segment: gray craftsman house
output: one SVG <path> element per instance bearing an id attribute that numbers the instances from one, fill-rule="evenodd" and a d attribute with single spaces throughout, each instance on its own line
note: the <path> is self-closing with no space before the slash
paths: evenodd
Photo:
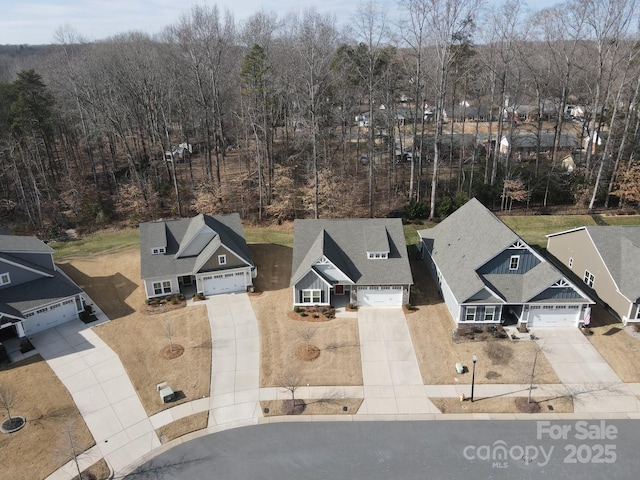
<path id="1" fill-rule="evenodd" d="M 334 301 L 348 303 L 358 306 L 401 306 L 409 302 L 409 290 L 413 282 L 401 219 L 328 219 L 324 220 L 295 220 L 291 285 L 293 289 L 293 306 L 318 305 L 332 305 Z"/>
<path id="2" fill-rule="evenodd" d="M 140 224 L 140 241 L 141 277 L 144 282 L 146 298 L 151 298 L 181 293 L 185 294 L 200 293 L 207 295 L 232 292 L 245 292 L 253 283 L 257 271 L 251 260 L 244 236 L 242 224 L 238 213 L 211 217 L 202 214 L 190 219 L 185 219 L 149 222 Z"/>
<path id="3" fill-rule="evenodd" d="M 525 324 L 530 327 L 565 326 L 578 326 L 588 305 L 594 303 L 587 296 L 541 255 L 529 246 L 515 233 L 477 200 L 473 199 L 435 227 L 419 231 L 422 257 L 427 265 L 454 320 L 458 325 L 484 323 Z"/>
<path id="4" fill-rule="evenodd" d="M 54 250 L 35 237 L 0 235 L 0 328 L 6 333 L 5 329 L 10 329 L 10 336 L 24 337 L 78 318 L 78 314 L 84 310 L 84 302 L 81 289 L 58 269 L 53 260 Z"/>
<path id="5" fill-rule="evenodd" d="M 576 278 L 582 280 L 588 288 L 593 290 L 602 301 L 609 306 L 623 322 L 640 322 L 640 226 L 586 226 L 570 230 L 547 235 L 547 251 L 575 273 Z"/>

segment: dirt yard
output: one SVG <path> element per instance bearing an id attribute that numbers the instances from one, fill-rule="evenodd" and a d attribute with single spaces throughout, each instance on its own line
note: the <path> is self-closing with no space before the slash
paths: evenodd
<path id="1" fill-rule="evenodd" d="M 85 424 L 71 396 L 62 383 L 43 359 L 38 355 L 13 365 L 7 369 L 0 371 L 0 385 L 14 392 L 15 404 L 11 411 L 12 416 L 24 416 L 28 423 L 19 431 L 9 434 L 0 434 L 0 478 L 16 480 L 28 480 L 45 478 L 72 458 L 70 439 L 76 443 L 77 450 L 84 451 L 95 444 L 92 436 Z M 0 410 L 0 423 L 7 418 L 6 410 Z"/>
<path id="2" fill-rule="evenodd" d="M 261 357 L 260 386 L 281 386 L 285 377 L 295 373 L 300 384 L 325 386 L 348 385 L 362 385 L 362 375 L 357 320 L 340 318 L 324 322 L 308 322 L 292 320 L 287 316 L 292 308 L 292 292 L 289 286 L 291 271 L 291 248 L 266 244 L 254 244 L 249 246 L 254 261 L 258 268 L 256 287 L 262 294 L 250 297 L 259 325 L 261 341 Z M 300 345 L 308 344 L 320 348 L 320 356 L 312 361 L 305 361 L 296 357 L 295 352 Z"/>
<path id="3" fill-rule="evenodd" d="M 573 413 L 573 399 L 569 396 L 554 398 L 553 399 L 532 397 L 532 403 L 528 405 L 526 397 L 479 398 L 476 398 L 473 403 L 467 400 L 462 402 L 456 398 L 432 398 L 430 399 L 437 408 L 443 413 L 453 414 L 456 413 Z"/>
<path id="4" fill-rule="evenodd" d="M 640 340 L 637 333 L 632 335 L 633 325 L 624 328 L 622 324 L 614 317 L 600 306 L 596 305 L 592 308 L 592 321 L 590 328 L 593 334 L 587 337 L 623 381 L 627 383 L 640 383 Z"/>
<path id="5" fill-rule="evenodd" d="M 452 332 L 455 325 L 446 306 L 438 293 L 437 288 L 420 259 L 416 259 L 415 255 L 411 255 L 411 264 L 414 282 L 411 294 L 411 303 L 419 309 L 406 316 L 421 372 L 425 384 L 471 384 L 471 373 L 456 374 L 455 363 L 460 362 L 470 370 L 474 353 L 479 358 L 476 367 L 476 383 L 520 384 L 529 382 L 536 349 L 536 343 L 529 341 L 514 342 L 509 339 L 502 339 L 461 343 L 453 343 Z M 561 383 L 544 355 L 538 355 L 536 365 L 534 382 L 540 384 Z"/>
<path id="6" fill-rule="evenodd" d="M 94 328 L 96 332 L 120 357 L 148 415 L 154 414 L 181 403 L 208 396 L 210 391 L 211 365 L 211 340 L 209 324 L 204 305 L 181 308 L 163 314 L 147 315 L 141 313 L 144 305 L 144 295 L 140 277 L 139 252 L 137 248 L 128 248 L 108 254 L 67 258 L 59 264 L 67 274 L 83 288 L 112 321 Z M 178 394 L 178 401 L 162 405 L 156 389 L 156 384 L 166 381 Z M 184 348 L 184 353 L 176 359 L 166 359 L 160 351 L 170 343 L 166 332 L 167 324 L 172 331 L 171 342 Z"/>

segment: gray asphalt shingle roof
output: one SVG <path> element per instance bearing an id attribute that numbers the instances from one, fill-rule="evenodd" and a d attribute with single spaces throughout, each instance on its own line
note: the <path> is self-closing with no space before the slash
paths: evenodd
<path id="1" fill-rule="evenodd" d="M 357 285 L 406 285 L 413 284 L 401 219 L 299 219 L 294 221 L 294 240 L 291 285 L 295 285 L 312 267 L 314 263 L 324 255 Z M 388 245 L 389 259 L 367 259 L 368 236 L 372 229 L 376 231 L 376 237 L 373 241 L 376 248 Z"/>
<path id="2" fill-rule="evenodd" d="M 44 277 L 36 280 L 0 290 L 0 305 L 4 304 L 18 311 L 23 312 L 73 296 L 82 292 L 82 290 L 59 271 L 48 271 L 53 277 Z"/>
<path id="3" fill-rule="evenodd" d="M 183 219 L 141 223 L 139 227 L 140 231 L 141 275 L 142 279 L 167 276 L 195 274 L 214 252 L 210 246 L 212 242 L 219 242 L 237 255 L 249 265 L 253 265 L 245 240 L 240 215 L 234 214 L 214 216 L 200 215 L 190 219 Z M 185 245 L 192 240 L 197 233 L 205 225 L 213 230 L 216 234 L 210 243 L 204 247 L 198 255 L 175 258 L 176 253 Z M 166 240 L 166 254 L 151 254 L 151 248 L 160 246 L 158 236 L 162 234 L 163 228 Z"/>
<path id="4" fill-rule="evenodd" d="M 39 239 L 35 237 L 10 235 L 0 235 L 0 252 L 13 253 L 27 253 L 31 252 L 36 253 L 52 253 L 55 251 Z"/>
<path id="5" fill-rule="evenodd" d="M 12 254 L 26 254 L 31 253 L 44 254 L 52 254 L 54 250 L 35 237 L 28 237 L 8 235 L 0 235 L 0 258 L 40 273 L 46 276 L 32 281 L 0 289 L 0 312 L 8 315 L 22 317 L 23 312 L 73 296 L 83 292 L 80 288 L 59 271 L 51 270 L 14 256 Z"/>
<path id="6" fill-rule="evenodd" d="M 640 226 L 589 226 L 585 227 L 595 246 L 599 252 L 612 277 L 621 293 L 634 302 L 640 297 Z"/>
<path id="7" fill-rule="evenodd" d="M 425 229 L 418 232 L 421 238 L 426 239 L 426 243 L 431 245 L 431 255 L 459 303 L 463 303 L 486 286 L 499 295 L 508 303 L 526 303 L 562 277 L 561 273 L 545 260 L 523 275 L 512 274 L 504 275 L 478 275 L 477 270 L 500 253 L 517 241 L 524 241 L 491 212 L 474 198 L 436 226 L 430 229 Z"/>

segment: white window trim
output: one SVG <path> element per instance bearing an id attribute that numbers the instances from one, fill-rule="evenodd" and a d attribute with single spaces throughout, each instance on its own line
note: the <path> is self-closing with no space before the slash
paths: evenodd
<path id="1" fill-rule="evenodd" d="M 494 321 L 495 319 L 496 306 L 487 306 L 486 308 L 485 306 L 484 320 L 487 321 Z M 490 310 L 491 312 L 491 318 L 489 319 L 487 319 L 487 314 Z"/>
<path id="2" fill-rule="evenodd" d="M 0 286 L 2 286 L 7 285 L 11 283 L 9 272 L 5 272 L 5 273 L 0 274 Z"/>
<path id="3" fill-rule="evenodd" d="M 227 263 L 227 261 L 226 254 L 220 254 L 222 255 L 218 255 L 218 261 L 219 265 L 226 265 Z"/>
<path id="4" fill-rule="evenodd" d="M 303 289 L 301 297 L 301 303 L 310 304 L 321 303 L 322 299 L 322 289 Z M 315 301 L 316 295 L 317 293 L 317 301 Z"/>
<path id="5" fill-rule="evenodd" d="M 466 307 L 465 310 L 465 321 L 467 322 L 471 322 L 475 321 L 477 312 L 477 307 L 473 306 L 471 307 Z M 471 319 L 469 319 L 469 315 L 472 313 L 473 314 Z"/>
<path id="6" fill-rule="evenodd" d="M 518 270 L 520 261 L 520 256 L 518 255 L 513 255 L 510 257 L 509 270 L 512 271 Z M 514 268 L 514 264 L 515 262 L 515 266 Z"/>
<path id="7" fill-rule="evenodd" d="M 168 295 L 172 293 L 172 283 L 170 279 L 168 280 L 161 280 L 152 282 L 152 287 L 153 295 L 155 296 Z M 168 292 L 166 289 L 165 283 L 168 283 Z M 156 292 L 160 289 L 160 293 Z M 158 288 L 155 287 L 158 286 Z"/>
<path id="8" fill-rule="evenodd" d="M 595 277 L 592 273 L 587 270 L 586 269 L 583 278 L 583 282 L 592 289 L 595 281 Z"/>
<path id="9" fill-rule="evenodd" d="M 166 248 L 164 247 L 154 247 L 151 249 L 152 255 L 162 254 L 166 253 Z"/>
<path id="10" fill-rule="evenodd" d="M 383 259 L 388 259 L 388 252 L 367 252 L 367 258 L 370 259 L 378 260 Z"/>
<path id="11" fill-rule="evenodd" d="M 568 263 L 568 267 L 571 268 L 573 267 L 573 257 L 570 257 Z"/>

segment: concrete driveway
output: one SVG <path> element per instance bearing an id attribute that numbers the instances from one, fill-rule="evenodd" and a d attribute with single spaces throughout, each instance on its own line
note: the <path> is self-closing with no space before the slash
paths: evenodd
<path id="1" fill-rule="evenodd" d="M 74 320 L 30 337 L 33 344 L 68 390 L 77 406 L 95 441 L 99 452 L 98 458 L 104 457 L 116 471 L 161 445 L 118 355 L 90 328 L 79 320 Z M 96 311 L 99 319 L 103 315 L 101 311 Z"/>
<path id="2" fill-rule="evenodd" d="M 358 319 L 364 392 L 364 400 L 358 414 L 405 414 L 440 413 L 433 404 L 428 400 L 404 314 L 400 307 L 363 307 L 358 310 Z"/>
<path id="3" fill-rule="evenodd" d="M 579 329 L 575 328 L 538 328 L 534 329 L 538 344 L 559 378 L 574 399 L 574 412 L 640 412 L 640 403 L 628 385 L 624 384 L 615 372 Z"/>
<path id="4" fill-rule="evenodd" d="M 246 293 L 210 296 L 206 301 L 208 316 L 210 322 L 212 339 L 212 379 L 211 383 L 209 427 L 248 421 L 262 416 L 259 401 L 259 393 L 260 339 L 257 321 L 250 301 Z"/>

